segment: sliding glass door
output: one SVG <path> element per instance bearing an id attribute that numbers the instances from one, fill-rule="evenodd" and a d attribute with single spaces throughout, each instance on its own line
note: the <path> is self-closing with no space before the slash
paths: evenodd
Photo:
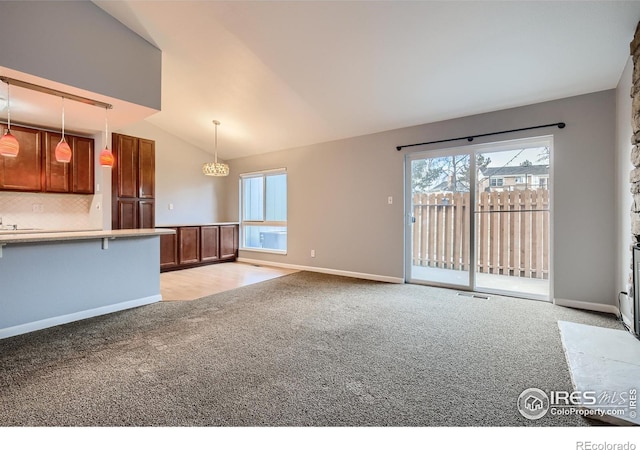
<path id="1" fill-rule="evenodd" d="M 550 221 L 551 208 L 550 183 L 551 137 L 539 138 L 411 154 L 406 157 L 407 259 L 407 281 L 548 300 L 550 294 Z"/>
<path id="2" fill-rule="evenodd" d="M 473 169 L 471 154 L 467 152 L 443 152 L 445 153 L 416 154 L 407 160 L 410 184 L 409 189 L 410 248 L 409 281 L 469 288 L 473 285 L 471 279 L 471 248 L 472 225 L 471 220 L 473 185 L 470 175 Z"/>

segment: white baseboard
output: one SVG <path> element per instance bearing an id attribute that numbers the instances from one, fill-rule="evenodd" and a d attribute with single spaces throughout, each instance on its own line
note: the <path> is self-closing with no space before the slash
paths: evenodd
<path id="1" fill-rule="evenodd" d="M 0 329 L 0 339 L 6 338 L 72 322 L 119 311 L 146 305 L 158 302 L 162 300 L 162 295 L 155 295 L 129 301 L 82 311 L 18 325 L 6 328 Z"/>
<path id="2" fill-rule="evenodd" d="M 297 270 L 315 272 L 341 276 L 355 278 L 399 284 L 404 284 L 404 279 L 403 278 L 364 273 L 325 268 L 290 264 L 259 260 L 240 257 L 236 260 L 239 262 L 250 264 L 266 266 L 270 266 Z"/>
<path id="3" fill-rule="evenodd" d="M 616 306 L 612 305 L 603 304 L 588 302 L 574 300 L 568 299 L 554 298 L 553 302 L 555 305 L 574 308 L 588 310 L 605 313 L 613 314 L 617 316 L 620 314 L 619 310 Z"/>

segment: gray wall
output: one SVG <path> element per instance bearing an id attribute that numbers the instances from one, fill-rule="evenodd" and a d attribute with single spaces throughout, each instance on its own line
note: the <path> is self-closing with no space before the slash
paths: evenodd
<path id="1" fill-rule="evenodd" d="M 201 168 L 204 163 L 214 161 L 212 155 L 145 121 L 142 121 L 115 131 L 119 133 L 154 140 L 156 147 L 156 226 L 209 223 L 219 221 L 223 214 L 225 206 L 225 184 L 222 178 L 203 176 Z M 104 201 L 105 205 L 104 209 L 106 228 L 110 228 L 110 197 L 105 194 Z M 110 192 L 110 178 L 103 188 L 103 192 Z M 169 210 L 168 205 L 173 204 L 173 210 Z"/>
<path id="2" fill-rule="evenodd" d="M 627 292 L 631 262 L 630 246 L 631 242 L 631 223 L 630 210 L 633 199 L 630 191 L 629 174 L 633 167 L 630 160 L 632 128 L 631 122 L 632 100 L 630 96 L 633 64 L 630 57 L 621 76 L 616 92 L 616 142 L 615 165 L 616 177 L 615 182 L 616 228 L 616 264 L 615 296 L 620 291 Z M 631 305 L 627 297 L 621 296 L 621 311 L 625 317 L 629 318 L 631 311 Z"/>
<path id="3" fill-rule="evenodd" d="M 89 1 L 0 1 L 0 65 L 44 78 L 159 110 L 161 106 L 161 52 L 156 48 Z"/>
<path id="4" fill-rule="evenodd" d="M 554 298 L 613 305 L 615 289 L 615 236 L 616 210 L 614 202 L 615 90 L 602 92 L 512 109 L 266 154 L 229 161 L 232 173 L 227 180 L 228 199 L 226 220 L 238 220 L 238 177 L 240 173 L 282 167 L 288 169 L 289 218 L 288 255 L 276 255 L 242 251 L 240 257 L 290 264 L 326 268 L 393 277 L 403 277 L 404 255 L 403 160 L 408 150 L 397 152 L 394 146 L 563 121 L 568 127 L 516 133 L 498 137 L 506 140 L 554 133 L 553 178 L 553 234 Z M 474 144 L 498 140 L 491 137 L 474 140 Z M 387 196 L 394 196 L 394 205 L 387 205 Z M 316 249 L 317 258 L 310 258 L 310 249 Z M 421 151 L 436 147 L 417 147 Z"/>

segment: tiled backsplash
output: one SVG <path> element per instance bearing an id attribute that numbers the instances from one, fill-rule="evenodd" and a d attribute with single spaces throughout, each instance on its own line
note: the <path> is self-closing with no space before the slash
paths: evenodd
<path id="1" fill-rule="evenodd" d="M 69 230 L 102 229 L 102 194 L 90 195 L 53 194 L 10 192 L 0 192 L 0 216 L 4 225 L 9 224 L 17 224 L 19 228 L 33 228 L 47 230 Z"/>

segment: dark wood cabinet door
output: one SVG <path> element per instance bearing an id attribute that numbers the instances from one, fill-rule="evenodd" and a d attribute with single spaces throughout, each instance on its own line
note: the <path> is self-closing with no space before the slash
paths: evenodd
<path id="1" fill-rule="evenodd" d="M 219 250 L 219 226 L 202 226 L 200 235 L 201 243 L 201 261 L 214 261 L 220 259 Z"/>
<path id="2" fill-rule="evenodd" d="M 220 259 L 231 259 L 236 257 L 237 247 L 238 249 L 237 240 L 237 225 L 220 225 Z"/>
<path id="3" fill-rule="evenodd" d="M 155 198 L 155 142 L 150 140 L 139 138 L 138 141 L 139 150 L 138 185 L 139 190 L 138 197 L 141 198 Z"/>
<path id="4" fill-rule="evenodd" d="M 117 208 L 118 213 L 117 218 L 116 229 L 134 229 L 138 228 L 138 205 L 139 201 L 134 199 L 123 199 L 117 201 Z"/>
<path id="5" fill-rule="evenodd" d="M 55 154 L 55 149 L 63 136 L 59 133 L 51 132 L 44 132 L 44 158 L 45 172 L 44 188 L 45 192 L 67 193 L 71 191 L 71 180 L 70 171 L 72 163 L 61 163 L 56 161 Z M 72 141 L 68 136 L 65 138 L 70 145 Z"/>
<path id="6" fill-rule="evenodd" d="M 130 136 L 116 134 L 112 134 L 115 159 L 114 181 L 117 188 L 117 196 L 121 198 L 138 198 L 138 139 Z"/>
<path id="7" fill-rule="evenodd" d="M 42 131 L 13 126 L 12 133 L 18 141 L 20 148 L 17 157 L 0 157 L 0 189 L 6 190 L 29 191 L 42 191 L 42 178 L 41 174 L 42 162 L 41 154 L 42 144 Z M 0 133 L 4 134 L 7 126 L 2 126 Z"/>
<path id="8" fill-rule="evenodd" d="M 200 227 L 180 227 L 178 230 L 179 258 L 179 264 L 195 263 L 200 261 Z"/>
<path id="9" fill-rule="evenodd" d="M 178 252 L 177 237 L 176 233 L 171 235 L 160 235 L 160 265 L 161 269 L 176 266 L 178 263 Z"/>
<path id="10" fill-rule="evenodd" d="M 139 200 L 138 211 L 138 228 L 155 228 L 155 200 Z"/>
<path id="11" fill-rule="evenodd" d="M 73 137 L 70 143 L 72 150 L 71 175 L 71 192 L 79 194 L 94 194 L 94 169 L 95 165 L 94 156 L 94 140 L 89 138 L 77 137 Z"/>

